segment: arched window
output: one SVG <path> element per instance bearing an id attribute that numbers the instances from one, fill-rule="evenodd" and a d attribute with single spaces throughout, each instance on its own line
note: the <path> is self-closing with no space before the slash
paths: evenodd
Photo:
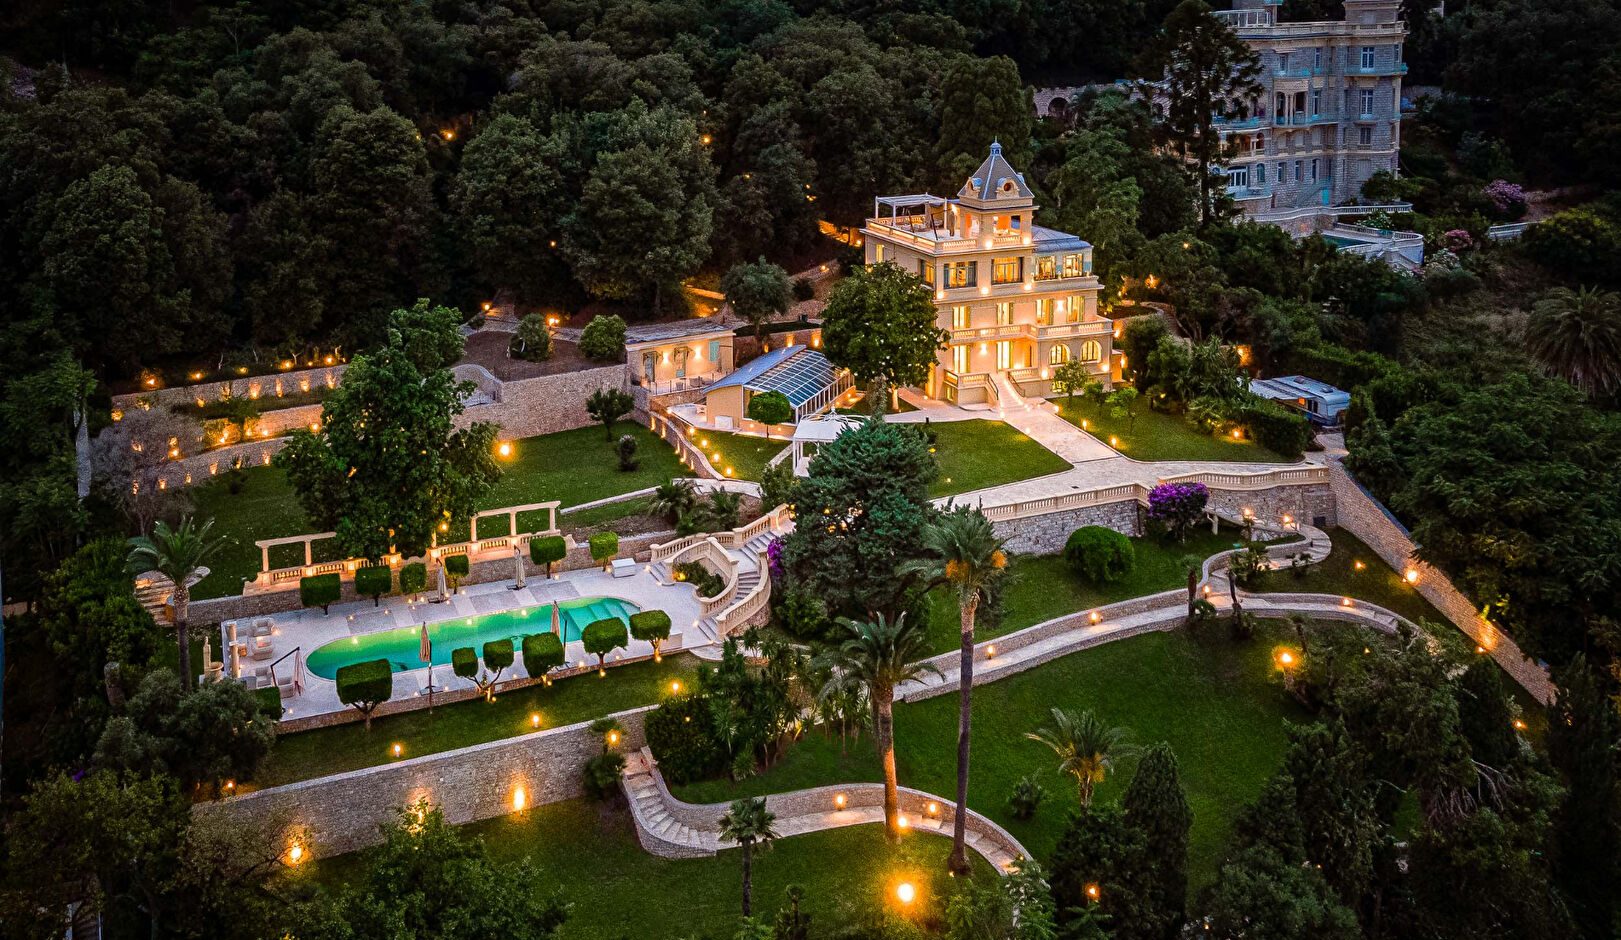
<path id="1" fill-rule="evenodd" d="M 1091 363 L 1100 361 L 1102 357 L 1101 345 L 1095 341 L 1087 341 L 1081 344 L 1079 357 L 1079 361 Z"/>
<path id="2" fill-rule="evenodd" d="M 1068 346 L 1064 344 L 1056 344 L 1050 348 L 1049 357 L 1049 364 L 1056 366 L 1061 365 L 1069 361 L 1070 357 L 1070 351 Z"/>

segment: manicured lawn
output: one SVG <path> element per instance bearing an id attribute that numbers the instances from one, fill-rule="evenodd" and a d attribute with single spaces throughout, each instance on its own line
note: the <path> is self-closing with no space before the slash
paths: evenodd
<path id="1" fill-rule="evenodd" d="M 769 461 L 789 445 L 789 440 L 781 438 L 765 438 L 725 432 L 700 431 L 694 440 L 704 447 L 704 441 L 709 445 L 705 450 L 713 467 L 723 474 L 727 468 L 732 468 L 734 478 L 759 482 Z"/>
<path id="2" fill-rule="evenodd" d="M 931 496 L 937 498 L 1060 472 L 1071 468 L 1068 463 L 1014 427 L 1000 421 L 975 419 L 962 421 L 929 423 L 927 427 L 935 436 L 935 456 L 941 472 L 931 488 Z"/>
<path id="3" fill-rule="evenodd" d="M 1136 403 L 1134 420 L 1112 418 L 1107 408 L 1098 409 L 1079 400 L 1059 399 L 1059 415 L 1129 457 L 1145 461 L 1186 460 L 1286 463 L 1280 455 L 1251 441 L 1201 433 L 1180 417 L 1150 410 L 1145 402 Z"/>
<path id="4" fill-rule="evenodd" d="M 615 438 L 629 433 L 638 440 L 640 464 L 636 471 L 620 472 L 612 444 L 604 440 L 600 425 L 514 441 L 516 455 L 504 466 L 504 474 L 480 505 L 482 509 L 557 499 L 566 507 L 660 484 L 686 473 L 671 446 L 636 422 L 622 421 L 615 427 Z M 197 599 L 240 594 L 243 581 L 251 580 L 260 569 L 261 555 L 254 541 L 313 532 L 283 471 L 272 467 L 245 469 L 240 493 L 230 494 L 226 479 L 213 480 L 192 490 L 198 517 L 216 519 L 214 533 L 232 540 L 210 564 L 211 574 L 193 590 Z M 272 565 L 300 564 L 303 560 L 301 548 L 293 547 L 272 553 Z M 315 561 L 333 560 L 320 554 L 334 550 L 330 543 L 317 543 Z M 618 507 L 605 510 L 598 522 L 629 514 Z M 447 534 L 450 540 L 466 537 L 466 526 Z M 504 517 L 486 525 L 505 525 Z"/>
<path id="5" fill-rule="evenodd" d="M 982 618 L 976 625 L 976 637 L 986 639 L 1022 629 L 1056 617 L 1123 600 L 1185 587 L 1186 575 L 1180 559 L 1189 554 L 1201 558 L 1230 549 L 1242 537 L 1238 530 L 1225 528 L 1218 535 L 1201 528 L 1190 534 L 1185 543 L 1166 542 L 1150 537 L 1131 539 L 1137 556 L 1133 571 L 1116 583 L 1090 584 L 1070 569 L 1060 555 L 1014 556 L 1002 594 L 1003 617 L 995 625 Z M 959 648 L 960 624 L 956 602 L 943 589 L 930 593 L 929 643 L 931 654 Z"/>
<path id="6" fill-rule="evenodd" d="M 670 682 L 678 679 L 689 689 L 695 680 L 698 660 L 690 655 L 675 655 L 660 663 L 642 662 L 609 669 L 604 679 L 591 672 L 556 682 L 550 687 L 536 685 L 501 694 L 492 704 L 477 700 L 436 707 L 431 715 L 425 709 L 375 720 L 369 734 L 361 722 L 281 736 L 254 782 L 254 787 L 268 787 L 391 762 L 391 744 L 402 743 L 408 758 L 531 733 L 531 714 L 540 714 L 543 728 L 554 728 L 653 703 L 670 694 Z"/>
<path id="7" fill-rule="evenodd" d="M 572 908 L 557 936 L 563 940 L 608 940 L 614 938 L 732 937 L 740 914 L 740 853 L 729 849 L 709 858 L 669 861 L 650 855 L 637 844 L 628 813 L 581 801 L 567 801 L 469 825 L 462 832 L 483 838 L 496 861 L 508 862 L 530 856 L 543 876 L 542 890 L 552 890 Z M 912 834 L 892 849 L 874 824 L 782 838 L 755 852 L 753 869 L 755 914 L 769 925 L 786 902 L 785 889 L 795 883 L 805 888 L 802 909 L 812 917 L 812 937 L 829 937 L 836 928 L 862 921 L 872 910 L 894 909 L 894 887 L 905 880 L 917 888 L 912 915 L 935 926 L 941 918 L 950 883 L 943 870 L 951 841 L 933 834 Z M 330 886 L 356 877 L 364 858 L 364 852 L 316 862 L 292 877 L 313 877 Z M 975 855 L 980 877 L 993 877 L 987 865 Z"/>
<path id="8" fill-rule="evenodd" d="M 1091 709 L 1110 724 L 1125 729 L 1134 745 L 1168 742 L 1177 755 L 1194 818 L 1189 872 L 1195 889 L 1214 878 L 1235 817 L 1277 767 L 1285 746 L 1283 720 L 1303 720 L 1308 715 L 1282 693 L 1271 660 L 1272 639 L 1283 627 L 1265 623 L 1250 643 L 1230 642 L 1223 625 L 1208 627 L 1194 638 L 1185 631 L 1147 634 L 1076 653 L 974 690 L 974 734 L 969 804 L 1002 824 L 1040 860 L 1046 861 L 1077 804 L 1073 784 L 1059 777 L 1053 753 L 1023 735 L 1048 721 L 1050 708 Z M 706 802 L 827 784 L 882 779 L 870 736 L 852 743 L 842 755 L 839 740 L 811 730 L 774 768 L 740 783 L 711 781 L 674 788 L 681 799 Z M 954 791 L 958 704 L 955 693 L 896 707 L 897 758 L 901 783 L 944 795 Z M 1017 780 L 1033 773 L 1049 791 L 1049 799 L 1029 822 L 1012 819 L 1006 802 Z M 1136 765 L 1130 757 L 1120 760 L 1095 797 L 1105 802 L 1117 799 Z"/>

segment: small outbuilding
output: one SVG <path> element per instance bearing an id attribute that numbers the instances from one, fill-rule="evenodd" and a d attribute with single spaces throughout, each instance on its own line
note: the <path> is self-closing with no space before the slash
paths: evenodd
<path id="1" fill-rule="evenodd" d="M 754 395 L 769 392 L 782 393 L 793 408 L 793 421 L 817 414 L 833 405 L 842 391 L 850 386 L 851 380 L 847 371 L 836 367 L 817 349 L 804 345 L 793 345 L 779 348 L 760 356 L 705 388 L 702 423 L 720 430 L 757 430 L 747 418 L 750 401 Z"/>
<path id="2" fill-rule="evenodd" d="M 1350 400 L 1350 394 L 1329 384 L 1300 375 L 1250 380 L 1250 390 L 1260 396 L 1299 410 L 1315 425 L 1322 427 L 1334 427 L 1339 425 Z"/>

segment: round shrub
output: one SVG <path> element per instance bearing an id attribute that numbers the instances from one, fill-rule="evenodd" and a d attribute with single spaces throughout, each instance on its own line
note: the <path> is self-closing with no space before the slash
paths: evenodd
<path id="1" fill-rule="evenodd" d="M 324 614 L 329 612 L 329 605 L 338 601 L 341 597 L 341 576 L 336 572 L 303 577 L 300 581 L 300 601 L 302 606 L 307 607 L 321 606 Z"/>
<path id="2" fill-rule="evenodd" d="M 393 586 L 393 570 L 385 565 L 357 567 L 354 576 L 356 591 L 359 595 L 373 597 L 374 607 L 378 605 L 380 596 L 389 593 Z"/>
<path id="3" fill-rule="evenodd" d="M 616 360 L 623 356 L 625 343 L 626 325 L 623 319 L 616 315 L 597 315 L 583 329 L 579 345 L 580 352 L 588 358 L 600 361 Z"/>
<path id="4" fill-rule="evenodd" d="M 537 313 L 530 313 L 522 319 L 509 346 L 509 353 L 512 357 L 530 361 L 541 361 L 548 360 L 552 354 L 551 336 L 543 316 Z"/>
<path id="5" fill-rule="evenodd" d="M 629 626 L 631 636 L 638 640 L 650 643 L 654 646 L 655 654 L 659 653 L 661 646 L 670 636 L 672 625 L 671 619 L 667 612 L 660 610 L 646 610 L 630 615 Z"/>
<path id="6" fill-rule="evenodd" d="M 479 663 L 476 651 L 471 647 L 455 648 L 452 653 L 452 665 L 454 674 L 463 678 L 472 679 L 477 676 L 479 669 Z"/>
<path id="7" fill-rule="evenodd" d="M 668 700 L 646 716 L 644 726 L 647 743 L 662 772 L 669 781 L 680 784 L 717 777 L 726 770 L 728 763 L 726 753 L 714 732 L 712 716 L 707 701 L 695 694 L 688 694 Z"/>
<path id="8" fill-rule="evenodd" d="M 1120 533 L 1102 526 L 1085 526 L 1074 531 L 1066 542 L 1063 555 L 1070 567 L 1086 580 L 1099 583 L 1114 582 L 1129 574 L 1135 565 L 1135 550 L 1129 539 Z"/>
<path id="9" fill-rule="evenodd" d="M 443 562 L 447 578 L 450 582 L 453 589 L 459 589 L 460 582 L 470 574 L 470 561 L 467 555 L 449 555 L 444 558 Z"/>
<path id="10" fill-rule="evenodd" d="M 751 397 L 748 407 L 748 418 L 767 425 L 776 425 L 785 423 L 793 419 L 793 406 L 785 394 L 775 391 L 769 391 L 756 394 Z"/>
<path id="11" fill-rule="evenodd" d="M 422 593 L 427 588 L 427 568 L 425 564 L 420 562 L 413 562 L 402 567 L 399 574 L 400 590 L 402 594 L 412 595 Z"/>
<path id="12" fill-rule="evenodd" d="M 583 647 L 588 654 L 597 656 L 600 669 L 603 665 L 606 655 L 616 649 L 627 647 L 629 638 L 625 622 L 615 617 L 609 617 L 593 621 L 584 628 L 581 638 Z"/>
<path id="13" fill-rule="evenodd" d="M 561 640 L 556 634 L 545 632 L 523 636 L 522 644 L 522 656 L 525 669 L 531 678 L 542 678 L 549 670 L 565 665 L 565 651 Z"/>
<path id="14" fill-rule="evenodd" d="M 551 577 L 553 564 L 565 559 L 567 552 L 567 543 L 563 536 L 545 536 L 529 540 L 529 544 L 531 560 L 536 564 L 545 566 L 547 578 Z"/>
<path id="15" fill-rule="evenodd" d="M 796 301 L 806 301 L 815 298 L 815 283 L 810 277 L 800 277 L 792 282 L 791 289 L 793 297 Z"/>

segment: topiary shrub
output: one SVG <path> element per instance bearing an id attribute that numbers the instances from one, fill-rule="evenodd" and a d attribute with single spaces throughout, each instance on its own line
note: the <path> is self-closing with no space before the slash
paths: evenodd
<path id="1" fill-rule="evenodd" d="M 425 564 L 420 562 L 414 562 L 401 567 L 399 576 L 400 592 L 404 595 L 417 595 L 427 589 L 427 568 Z"/>
<path id="2" fill-rule="evenodd" d="M 551 335 L 543 316 L 537 313 L 530 313 L 522 319 L 509 345 L 509 355 L 514 358 L 535 362 L 548 360 L 552 354 L 552 344 Z"/>
<path id="3" fill-rule="evenodd" d="M 524 636 L 522 643 L 522 654 L 524 666 L 531 678 L 544 678 L 549 671 L 565 664 L 565 651 L 562 641 L 556 634 L 546 632 Z"/>
<path id="4" fill-rule="evenodd" d="M 325 614 L 329 613 L 329 605 L 341 599 L 341 578 L 338 573 L 304 576 L 299 583 L 301 606 L 308 607 L 320 606 Z"/>
<path id="5" fill-rule="evenodd" d="M 285 709 L 282 702 L 279 688 L 273 687 L 260 688 L 253 690 L 254 697 L 258 704 L 261 713 L 273 721 L 280 719 L 284 713 Z"/>
<path id="6" fill-rule="evenodd" d="M 444 558 L 444 565 L 447 577 L 450 583 L 453 593 L 459 593 L 460 582 L 470 574 L 470 561 L 467 555 L 451 555 Z"/>
<path id="7" fill-rule="evenodd" d="M 632 638 L 653 644 L 655 659 L 661 658 L 661 644 L 670 637 L 672 622 L 668 613 L 661 610 L 648 610 L 632 614 L 629 619 L 629 631 Z"/>
<path id="8" fill-rule="evenodd" d="M 1116 582 L 1131 572 L 1135 564 L 1135 550 L 1129 539 L 1120 533 L 1102 526 L 1084 526 L 1074 531 L 1067 540 L 1063 552 L 1066 563 L 1083 578 L 1094 583 Z"/>
<path id="9" fill-rule="evenodd" d="M 371 717 L 376 707 L 391 698 L 393 686 L 393 673 L 389 662 L 384 658 L 339 667 L 334 680 L 340 703 L 354 707 L 363 714 L 365 721 L 365 730 L 369 732 Z"/>
<path id="10" fill-rule="evenodd" d="M 617 360 L 624 355 L 626 325 L 623 319 L 616 315 L 598 315 L 591 320 L 582 331 L 579 347 L 581 353 L 591 359 L 601 361 Z"/>
<path id="11" fill-rule="evenodd" d="M 503 672 L 514 664 L 514 645 L 512 640 L 508 638 L 486 642 L 482 648 L 485 671 L 475 680 L 487 701 L 493 701 L 493 691 Z"/>
<path id="12" fill-rule="evenodd" d="M 393 585 L 393 571 L 388 565 L 376 565 L 357 568 L 354 575 L 356 593 L 373 598 L 375 607 L 379 605 L 381 596 L 391 592 Z"/>
<path id="13" fill-rule="evenodd" d="M 599 661 L 599 671 L 604 667 L 606 655 L 614 650 L 627 647 L 629 638 L 625 622 L 615 617 L 609 617 L 594 621 L 586 627 L 582 633 L 582 643 L 586 652 L 597 657 Z"/>
<path id="14" fill-rule="evenodd" d="M 619 538 L 616 533 L 608 532 L 592 534 L 589 538 L 589 550 L 593 560 L 605 566 L 618 554 Z"/>
<path id="15" fill-rule="evenodd" d="M 530 539 L 529 544 L 531 559 L 536 565 L 545 565 L 547 579 L 552 578 L 552 565 L 565 559 L 567 552 L 567 543 L 563 536 L 546 536 Z"/>
<path id="16" fill-rule="evenodd" d="M 697 694 L 686 694 L 668 700 L 646 716 L 644 727 L 647 743 L 667 780 L 681 784 L 717 777 L 727 769 L 729 763 L 725 749 L 715 735 L 712 713 L 706 700 Z"/>
<path id="17" fill-rule="evenodd" d="M 479 663 L 476 651 L 471 647 L 453 649 L 451 661 L 454 674 L 459 677 L 477 682 L 479 670 Z"/>
<path id="18" fill-rule="evenodd" d="M 1234 408 L 1230 417 L 1245 428 L 1256 442 L 1276 452 L 1285 459 L 1294 460 L 1300 458 L 1313 436 L 1309 421 L 1297 412 L 1271 401 L 1256 399 Z"/>
<path id="19" fill-rule="evenodd" d="M 804 301 L 814 299 L 815 295 L 815 283 L 809 276 L 797 278 L 792 282 L 791 287 L 793 298 L 797 301 Z"/>

